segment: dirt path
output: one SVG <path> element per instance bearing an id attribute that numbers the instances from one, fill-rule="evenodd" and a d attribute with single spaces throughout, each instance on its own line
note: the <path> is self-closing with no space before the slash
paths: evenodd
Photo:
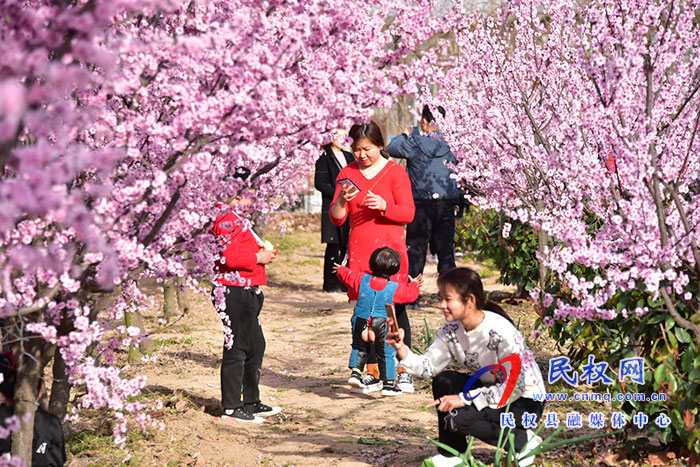
<path id="1" fill-rule="evenodd" d="M 269 284 L 264 288 L 265 302 L 261 318 L 267 341 L 261 384 L 262 402 L 283 407 L 283 412 L 260 425 L 239 423 L 221 419 L 219 372 L 222 338 L 220 322 L 207 296 L 196 296 L 192 311 L 168 333 L 159 335 L 158 364 L 127 368 L 127 373 L 147 375 L 148 383 L 143 398 L 159 398 L 166 406 L 157 418 L 166 425 L 165 431 L 152 430 L 144 437 L 136 432 L 130 438 L 131 465 L 252 465 L 307 466 L 420 465 L 421 461 L 435 452 L 427 437 L 436 437 L 436 414 L 424 405 L 431 400 L 429 382 L 417 381 L 415 393 L 392 398 L 375 394 L 361 395 L 350 392 L 346 382 L 349 372 L 347 365 L 351 341 L 349 320 L 352 312 L 344 294 L 321 293 L 323 247 L 314 228 L 275 239 L 282 252 L 280 258 L 268 271 Z M 88 446 L 73 456 L 72 465 L 81 465 L 87 462 L 111 464 L 124 458 L 125 453 L 108 447 Z M 424 318 L 436 329 L 444 322 L 433 298 L 424 309 L 409 311 L 414 337 L 424 333 Z M 430 299 L 436 292 L 436 264 L 427 262 L 424 292 Z M 386 440 L 389 444 L 359 445 L 359 437 Z M 504 288 L 494 284 L 495 275 L 486 273 L 487 289 Z M 478 456 L 489 460 L 491 448 L 481 447 L 476 450 Z M 529 312 L 515 310 L 515 321 Z M 151 310 L 147 321 L 154 322 L 157 310 Z M 152 291 L 160 301 L 155 286 Z"/>

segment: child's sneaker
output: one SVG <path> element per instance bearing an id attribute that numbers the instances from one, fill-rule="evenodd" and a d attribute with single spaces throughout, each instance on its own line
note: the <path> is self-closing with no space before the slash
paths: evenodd
<path id="1" fill-rule="evenodd" d="M 260 417 L 255 415 L 243 407 L 239 407 L 234 409 L 225 409 L 224 414 L 220 417 L 223 419 L 227 419 L 236 421 L 240 422 L 255 423 L 261 423 L 265 420 Z"/>
<path id="2" fill-rule="evenodd" d="M 390 383 L 385 382 L 383 385 L 381 393 L 384 396 L 397 396 L 402 394 L 402 390 L 399 388 Z"/>
<path id="3" fill-rule="evenodd" d="M 378 391 L 382 389 L 382 383 L 379 379 L 372 375 L 368 374 L 363 379 L 363 383 L 365 386 L 365 393 L 369 393 Z"/>
<path id="4" fill-rule="evenodd" d="M 382 389 L 382 382 L 376 378 L 372 375 L 368 374 L 362 380 L 362 387 L 358 388 L 353 388 L 352 391 L 359 393 L 366 394 L 378 391 Z"/>
<path id="5" fill-rule="evenodd" d="M 281 407 L 276 406 L 274 407 L 269 406 L 260 402 L 252 405 L 250 409 L 253 414 L 260 417 L 266 417 L 278 414 L 282 411 Z"/>
<path id="6" fill-rule="evenodd" d="M 403 372 L 398 375 L 397 386 L 405 393 L 412 393 L 416 390 L 414 390 L 413 380 L 412 376 L 404 372 Z"/>
<path id="7" fill-rule="evenodd" d="M 360 372 L 353 370 L 349 379 L 348 378 L 348 383 L 351 387 L 361 389 L 365 387 L 362 380 L 362 376 Z"/>

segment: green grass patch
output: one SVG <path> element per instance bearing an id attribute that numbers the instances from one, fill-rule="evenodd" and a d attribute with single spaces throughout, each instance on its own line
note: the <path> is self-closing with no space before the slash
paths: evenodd
<path id="1" fill-rule="evenodd" d="M 66 446 L 69 451 L 75 455 L 79 455 L 88 451 L 98 451 L 102 452 L 111 449 L 115 449 L 115 447 L 112 436 L 106 436 L 97 434 L 91 430 L 84 430 L 68 436 L 66 440 Z"/>
<path id="2" fill-rule="evenodd" d="M 298 267 L 304 267 L 308 266 L 317 267 L 323 267 L 322 260 L 318 258 L 310 258 L 308 259 L 298 261 L 294 261 L 293 264 Z"/>
<path id="3" fill-rule="evenodd" d="M 86 453 L 106 455 L 113 458 L 112 461 L 105 460 L 103 464 L 97 463 L 90 465 L 115 465 L 114 461 L 118 456 L 121 461 L 126 455 L 125 451 L 118 448 L 114 443 L 114 439 L 111 433 L 107 434 L 102 434 L 93 430 L 83 430 L 70 435 L 66 439 L 66 447 L 73 455 L 79 456 Z M 126 448 L 129 449 L 137 442 L 144 439 L 143 433 L 138 429 L 132 429 L 127 433 L 126 444 Z M 140 465 L 137 458 L 133 453 L 130 459 L 125 463 L 121 463 L 121 465 Z"/>
<path id="4" fill-rule="evenodd" d="M 161 338 L 156 341 L 156 345 L 161 349 L 166 346 L 177 345 L 189 345 L 193 344 L 194 340 L 193 336 L 182 337 L 184 338 L 167 337 Z"/>
<path id="5" fill-rule="evenodd" d="M 292 252 L 304 247 L 310 248 L 316 246 L 320 243 L 320 237 L 317 233 L 311 234 L 308 233 L 294 232 L 294 234 L 281 235 L 268 237 L 268 239 L 274 246 L 274 247 L 282 252 Z"/>

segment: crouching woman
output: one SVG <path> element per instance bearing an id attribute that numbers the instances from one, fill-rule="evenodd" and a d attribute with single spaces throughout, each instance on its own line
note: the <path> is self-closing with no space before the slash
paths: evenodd
<path id="1" fill-rule="evenodd" d="M 532 464 L 534 456 L 523 458 L 542 441 L 532 429 L 542 415 L 544 403 L 533 399 L 533 395 L 546 393 L 541 373 L 522 336 L 504 310 L 494 302 L 484 301 L 483 286 L 479 275 L 470 268 L 455 268 L 438 276 L 440 305 L 446 321 L 432 344 L 423 355 L 413 353 L 403 342 L 403 330 L 388 334 L 386 342 L 396 349 L 399 366 L 418 378 L 433 378 L 432 385 L 434 400 L 429 406 L 437 406 L 439 441 L 463 453 L 467 447 L 466 436 L 473 436 L 491 445 L 497 445 L 501 426 L 501 414 L 506 411 L 505 403 L 499 408 L 501 398 L 511 391 L 509 412 L 513 414 L 515 449 L 519 452 L 520 466 Z M 458 465 L 461 461 L 442 448 L 432 460 L 436 467 Z M 514 386 L 508 383 L 508 377 L 517 371 L 515 361 L 520 361 L 520 376 Z M 443 371 L 452 360 L 466 372 Z M 472 376 L 476 377 L 472 385 L 467 384 Z M 505 359 L 501 367 L 495 368 Z M 513 354 L 519 356 L 509 358 Z"/>

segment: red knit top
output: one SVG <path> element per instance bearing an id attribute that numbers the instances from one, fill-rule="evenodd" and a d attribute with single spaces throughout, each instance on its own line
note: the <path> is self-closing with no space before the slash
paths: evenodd
<path id="1" fill-rule="evenodd" d="M 357 185 L 361 192 L 346 205 L 348 215 L 342 218 L 336 218 L 330 213 L 331 222 L 339 226 L 350 216 L 350 232 L 348 248 L 349 260 L 347 265 L 350 269 L 370 274 L 369 259 L 373 251 L 381 247 L 387 246 L 397 251 L 401 257 L 401 267 L 398 273 L 391 277 L 392 282 L 408 283 L 408 260 L 404 228 L 403 224 L 410 223 L 413 219 L 415 212 L 410 180 L 404 168 L 393 161 L 388 161 L 384 168 L 371 179 L 367 179 L 361 172 L 356 160 L 341 170 L 338 179 L 349 178 Z M 368 191 L 380 196 L 387 202 L 386 211 L 370 209 L 363 205 Z M 357 292 L 350 289 L 347 294 L 350 300 L 357 299 Z M 331 211 L 340 191 L 340 187 L 337 183 Z"/>

